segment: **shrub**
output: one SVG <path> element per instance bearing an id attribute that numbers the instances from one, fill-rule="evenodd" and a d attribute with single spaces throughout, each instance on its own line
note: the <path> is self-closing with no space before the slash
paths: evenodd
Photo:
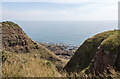
<path id="1" fill-rule="evenodd" d="M 4 63 L 7 58 L 7 55 L 3 49 L 2 54 L 2 63 Z"/>
<path id="2" fill-rule="evenodd" d="M 47 61 L 46 64 L 47 68 L 51 68 L 52 64 L 50 61 Z"/>

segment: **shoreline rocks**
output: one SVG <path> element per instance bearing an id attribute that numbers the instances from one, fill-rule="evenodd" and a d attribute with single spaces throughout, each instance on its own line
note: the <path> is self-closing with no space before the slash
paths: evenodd
<path id="1" fill-rule="evenodd" d="M 72 46 L 60 44 L 53 43 L 55 44 L 51 43 L 39 43 L 42 45 L 47 48 L 51 51 L 56 55 L 61 58 L 66 59 L 70 59 L 74 54 L 74 52 L 79 48 L 76 46 Z"/>

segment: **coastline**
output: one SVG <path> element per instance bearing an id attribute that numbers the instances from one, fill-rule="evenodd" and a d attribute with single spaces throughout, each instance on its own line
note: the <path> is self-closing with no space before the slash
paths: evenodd
<path id="1" fill-rule="evenodd" d="M 62 44 L 54 43 L 38 43 L 47 48 L 52 52 L 59 57 L 63 59 L 69 59 L 73 56 L 75 52 L 78 48 L 78 46 L 74 46 Z"/>

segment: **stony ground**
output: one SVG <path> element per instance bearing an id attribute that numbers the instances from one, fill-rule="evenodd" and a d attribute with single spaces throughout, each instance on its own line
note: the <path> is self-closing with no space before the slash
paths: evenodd
<path id="1" fill-rule="evenodd" d="M 43 43 L 39 43 L 42 45 L 47 48 L 51 51 L 56 55 L 61 58 L 66 59 L 70 59 L 74 54 L 74 52 L 79 48 L 76 46 L 71 46 L 59 44 L 53 44 Z"/>

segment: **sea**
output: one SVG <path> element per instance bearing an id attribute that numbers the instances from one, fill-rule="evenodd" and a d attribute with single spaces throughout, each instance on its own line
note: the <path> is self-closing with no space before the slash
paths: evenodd
<path id="1" fill-rule="evenodd" d="M 42 43 L 54 43 L 67 45 L 76 46 L 80 46 L 86 39 L 90 38 L 95 35 L 102 32 L 116 29 L 118 28 L 118 22 L 116 21 L 13 21 L 18 24 L 30 38 L 37 42 Z"/>

